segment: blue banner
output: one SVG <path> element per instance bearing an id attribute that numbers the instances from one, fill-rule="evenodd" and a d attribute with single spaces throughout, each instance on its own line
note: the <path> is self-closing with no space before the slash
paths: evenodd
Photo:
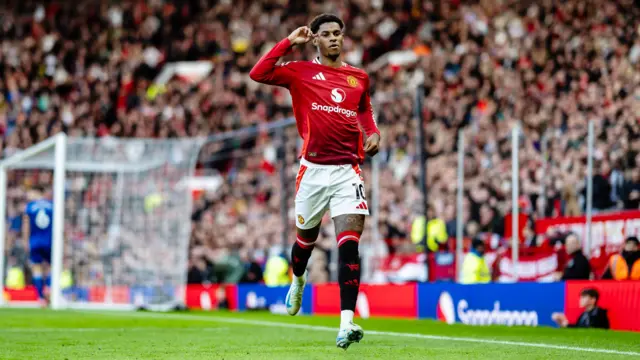
<path id="1" fill-rule="evenodd" d="M 65 298 L 69 301 L 78 301 L 85 302 L 89 301 L 89 291 L 87 288 L 83 288 L 77 287 L 73 287 L 67 288 L 62 290 L 62 293 Z"/>
<path id="2" fill-rule="evenodd" d="M 552 312 L 564 312 L 565 284 L 560 283 L 526 283 L 465 285 L 450 283 L 419 284 L 418 290 L 419 308 L 419 317 L 437 319 L 451 324 L 456 322 L 471 325 L 515 325 L 532 326 L 545 325 L 552 326 L 556 325 L 551 318 Z"/>
<path id="3" fill-rule="evenodd" d="M 275 313 L 286 314 L 285 301 L 289 286 L 271 287 L 261 284 L 240 284 L 237 286 L 238 296 L 238 311 L 265 309 Z M 311 314 L 312 309 L 313 289 L 312 285 L 306 285 L 302 306 L 299 314 Z"/>
<path id="4" fill-rule="evenodd" d="M 172 286 L 164 285 L 166 286 L 156 286 L 152 287 L 148 286 L 134 286 L 130 287 L 129 298 L 130 303 L 140 306 L 152 304 L 155 302 L 161 303 L 167 301 L 171 301 L 174 297 L 174 290 Z"/>

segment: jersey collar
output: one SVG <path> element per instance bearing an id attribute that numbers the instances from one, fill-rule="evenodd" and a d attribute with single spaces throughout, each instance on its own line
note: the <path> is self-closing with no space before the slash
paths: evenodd
<path id="1" fill-rule="evenodd" d="M 315 57 L 317 58 L 314 58 L 312 62 L 316 64 L 322 65 L 319 57 Z M 347 65 L 343 60 L 342 63 L 341 67 L 345 67 Z"/>

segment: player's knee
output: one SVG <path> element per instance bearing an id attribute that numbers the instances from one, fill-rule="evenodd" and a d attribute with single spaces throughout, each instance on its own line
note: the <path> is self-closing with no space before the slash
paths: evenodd
<path id="1" fill-rule="evenodd" d="M 304 238 L 297 234 L 296 238 L 296 242 L 295 244 L 299 247 L 306 250 L 311 250 L 314 248 L 316 240 L 314 239 L 308 239 Z"/>
<path id="2" fill-rule="evenodd" d="M 315 242 L 318 237 L 320 229 L 320 225 L 319 223 L 317 224 L 311 225 L 305 228 L 302 228 L 298 226 L 296 228 L 297 232 L 296 234 L 298 238 L 306 239 L 306 241 L 311 242 Z"/>

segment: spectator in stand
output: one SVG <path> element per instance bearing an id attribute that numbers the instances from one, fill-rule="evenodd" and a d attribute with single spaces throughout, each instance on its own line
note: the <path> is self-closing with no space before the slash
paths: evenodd
<path id="1" fill-rule="evenodd" d="M 254 257 L 246 250 L 241 253 L 241 260 L 245 265 L 245 273 L 241 281 L 243 283 L 258 283 L 263 281 L 263 272 L 262 267 L 258 263 Z"/>
<path id="2" fill-rule="evenodd" d="M 568 257 L 566 265 L 562 273 L 556 273 L 556 280 L 589 280 L 591 277 L 591 266 L 582 249 L 582 245 L 577 235 L 571 232 L 565 239 L 565 249 Z"/>
<path id="3" fill-rule="evenodd" d="M 6 288 L 10 290 L 21 290 L 25 288 L 25 274 L 23 268 L 19 264 L 15 256 L 9 256 L 8 258 L 7 271 L 6 275 L 5 284 Z"/>
<path id="4" fill-rule="evenodd" d="M 524 241 L 523 245 L 526 247 L 539 247 L 544 245 L 546 238 L 542 235 L 536 234 L 535 229 L 535 222 L 530 218 L 526 220 L 526 224 L 523 230 L 523 235 Z"/>
<path id="5" fill-rule="evenodd" d="M 427 215 L 428 221 L 425 221 L 425 216 L 419 216 L 415 218 L 411 228 L 411 237 L 412 241 L 416 246 L 416 252 L 423 252 L 425 244 L 425 230 L 426 232 L 426 244 L 429 251 L 434 252 L 438 250 L 441 245 L 446 243 L 448 239 L 446 224 L 440 217 L 436 217 L 436 212 L 433 205 L 429 205 L 428 208 Z"/>
<path id="6" fill-rule="evenodd" d="M 222 286 L 221 286 L 216 290 L 215 294 L 217 309 L 229 309 L 229 300 L 227 296 L 226 289 L 226 287 Z"/>
<path id="7" fill-rule="evenodd" d="M 613 204 L 611 195 L 612 191 L 612 187 L 609 178 L 611 170 L 607 161 L 603 161 L 600 167 L 600 173 L 593 176 L 593 208 L 594 212 L 601 212 L 612 208 Z M 585 193 L 586 195 L 586 188 Z"/>
<path id="8" fill-rule="evenodd" d="M 639 247 L 640 243 L 638 237 L 632 236 L 626 239 L 624 247 L 620 254 L 613 254 L 609 260 L 607 268 L 602 278 L 604 279 L 623 280 L 640 280 L 640 251 Z"/>
<path id="9" fill-rule="evenodd" d="M 199 284 L 206 283 L 211 281 L 211 269 L 207 264 L 203 257 L 196 257 L 191 259 L 188 271 L 187 278 L 187 284 Z"/>
<path id="10" fill-rule="evenodd" d="M 634 209 L 636 210 L 640 209 L 640 167 L 636 167 L 632 172 L 631 178 L 624 183 L 622 192 L 623 198 L 624 209 L 630 210 Z"/>
<path id="11" fill-rule="evenodd" d="M 576 322 L 576 323 L 571 324 L 563 313 L 556 313 L 552 314 L 552 318 L 560 327 L 579 328 L 594 328 L 609 329 L 610 327 L 607 311 L 597 305 L 600 296 L 598 291 L 593 288 L 586 288 L 581 291 L 580 302 L 580 307 L 585 309 Z"/>
<path id="12" fill-rule="evenodd" d="M 487 233 L 501 234 L 502 236 L 504 233 L 504 219 L 499 216 L 494 208 L 487 204 L 480 205 L 479 218 L 480 232 Z"/>
<path id="13" fill-rule="evenodd" d="M 578 196 L 576 192 L 575 186 L 570 185 L 572 184 L 568 184 L 563 188 L 562 195 L 562 208 L 564 215 L 569 217 L 574 216 L 578 216 L 582 215 L 580 208 Z"/>
<path id="14" fill-rule="evenodd" d="M 282 286 L 290 284 L 290 267 L 285 255 L 283 254 L 278 254 L 270 257 L 267 262 L 265 267 L 264 274 L 264 281 L 267 286 Z"/>
<path id="15" fill-rule="evenodd" d="M 489 283 L 491 280 L 491 275 L 485 260 L 484 255 L 486 248 L 485 242 L 479 239 L 474 239 L 472 242 L 472 248 L 470 252 L 466 254 L 463 262 L 461 283 L 466 284 Z"/>

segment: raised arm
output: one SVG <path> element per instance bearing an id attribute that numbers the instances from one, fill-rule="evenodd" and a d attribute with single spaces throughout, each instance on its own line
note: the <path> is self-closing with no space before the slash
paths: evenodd
<path id="1" fill-rule="evenodd" d="M 303 44 L 309 41 L 312 36 L 311 31 L 306 27 L 300 27 L 293 32 L 286 38 L 281 41 L 261 58 L 254 66 L 250 72 L 250 78 L 255 81 L 266 84 L 288 87 L 295 77 L 295 73 L 290 66 L 286 66 L 286 63 L 281 65 L 276 65 L 280 58 L 288 54 L 291 50 L 292 46 L 299 44 Z"/>

